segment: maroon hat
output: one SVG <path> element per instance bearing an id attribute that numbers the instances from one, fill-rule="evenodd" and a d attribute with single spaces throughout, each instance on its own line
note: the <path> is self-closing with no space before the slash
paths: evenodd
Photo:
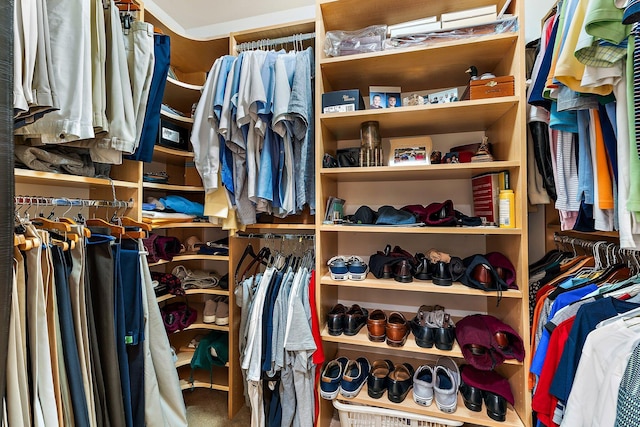
<path id="1" fill-rule="evenodd" d="M 401 210 L 406 211 L 412 213 L 415 217 L 417 221 L 425 223 L 428 215 L 428 210 L 427 212 L 426 208 L 421 205 L 408 205 L 403 207 L 402 206 Z"/>
<path id="2" fill-rule="evenodd" d="M 511 327 L 493 316 L 477 314 L 462 318 L 456 325 L 456 338 L 465 359 L 476 368 L 482 370 L 491 370 L 496 366 L 502 363 L 507 359 L 516 359 L 520 361 L 524 361 L 524 346 L 521 338 Z"/>
<path id="3" fill-rule="evenodd" d="M 425 207 L 426 213 L 425 224 L 429 226 L 454 226 L 457 224 L 455 214 L 454 206 L 452 200 L 446 200 L 445 202 L 439 203 L 432 203 Z"/>
<path id="4" fill-rule="evenodd" d="M 492 252 L 485 255 L 485 257 L 490 264 L 496 271 L 501 278 L 505 281 L 509 289 L 519 289 L 515 282 L 516 274 L 514 266 L 506 256 L 499 252 Z"/>
<path id="5" fill-rule="evenodd" d="M 463 365 L 461 368 L 461 378 L 464 383 L 482 390 L 490 392 L 502 397 L 513 406 L 515 401 L 510 385 L 506 378 L 503 377 L 494 371 L 485 371 L 477 369 L 470 365 Z"/>

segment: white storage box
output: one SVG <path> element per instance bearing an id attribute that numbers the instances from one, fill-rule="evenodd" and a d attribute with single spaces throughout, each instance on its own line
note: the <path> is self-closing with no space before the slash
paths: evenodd
<path id="1" fill-rule="evenodd" d="M 402 427 L 406 426 L 417 427 L 436 427 L 463 426 L 462 422 L 443 419 L 401 411 L 339 402 L 338 400 L 333 400 L 334 407 L 338 410 L 340 419 L 341 427 Z"/>

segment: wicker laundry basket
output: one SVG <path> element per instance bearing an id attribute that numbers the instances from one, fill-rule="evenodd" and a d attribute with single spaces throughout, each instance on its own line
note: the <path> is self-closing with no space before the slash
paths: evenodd
<path id="1" fill-rule="evenodd" d="M 443 419 L 396 410 L 346 403 L 334 400 L 333 405 L 338 410 L 340 419 L 341 427 L 404 427 L 408 426 L 415 427 L 438 427 L 463 426 L 462 422 Z"/>

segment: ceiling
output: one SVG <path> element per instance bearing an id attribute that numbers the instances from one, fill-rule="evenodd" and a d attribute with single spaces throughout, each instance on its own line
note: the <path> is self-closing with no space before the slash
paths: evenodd
<path id="1" fill-rule="evenodd" d="M 146 9 L 162 22 L 178 33 L 197 38 L 210 38 L 224 36 L 234 32 L 314 18 L 315 14 L 315 0 L 231 0 L 185 0 L 181 1 L 169 0 L 146 0 L 144 4 Z"/>

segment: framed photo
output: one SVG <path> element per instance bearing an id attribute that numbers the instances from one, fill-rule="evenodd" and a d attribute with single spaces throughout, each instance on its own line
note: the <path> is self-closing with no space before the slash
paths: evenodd
<path id="1" fill-rule="evenodd" d="M 442 159 L 441 163 L 446 164 L 460 163 L 460 157 L 459 152 L 448 152 Z"/>
<path id="2" fill-rule="evenodd" d="M 402 106 L 401 89 L 400 87 L 383 86 L 369 86 L 369 109 L 393 108 Z"/>
<path id="3" fill-rule="evenodd" d="M 430 164 L 430 156 L 432 149 L 432 139 L 428 136 L 422 136 L 420 137 L 394 138 L 390 138 L 390 145 L 388 166 L 422 165 L 426 165 Z"/>
<path id="4" fill-rule="evenodd" d="M 456 88 L 449 89 L 433 93 L 428 95 L 429 103 L 432 104 L 444 103 L 455 102 L 459 100 L 458 95 L 458 89 Z"/>

